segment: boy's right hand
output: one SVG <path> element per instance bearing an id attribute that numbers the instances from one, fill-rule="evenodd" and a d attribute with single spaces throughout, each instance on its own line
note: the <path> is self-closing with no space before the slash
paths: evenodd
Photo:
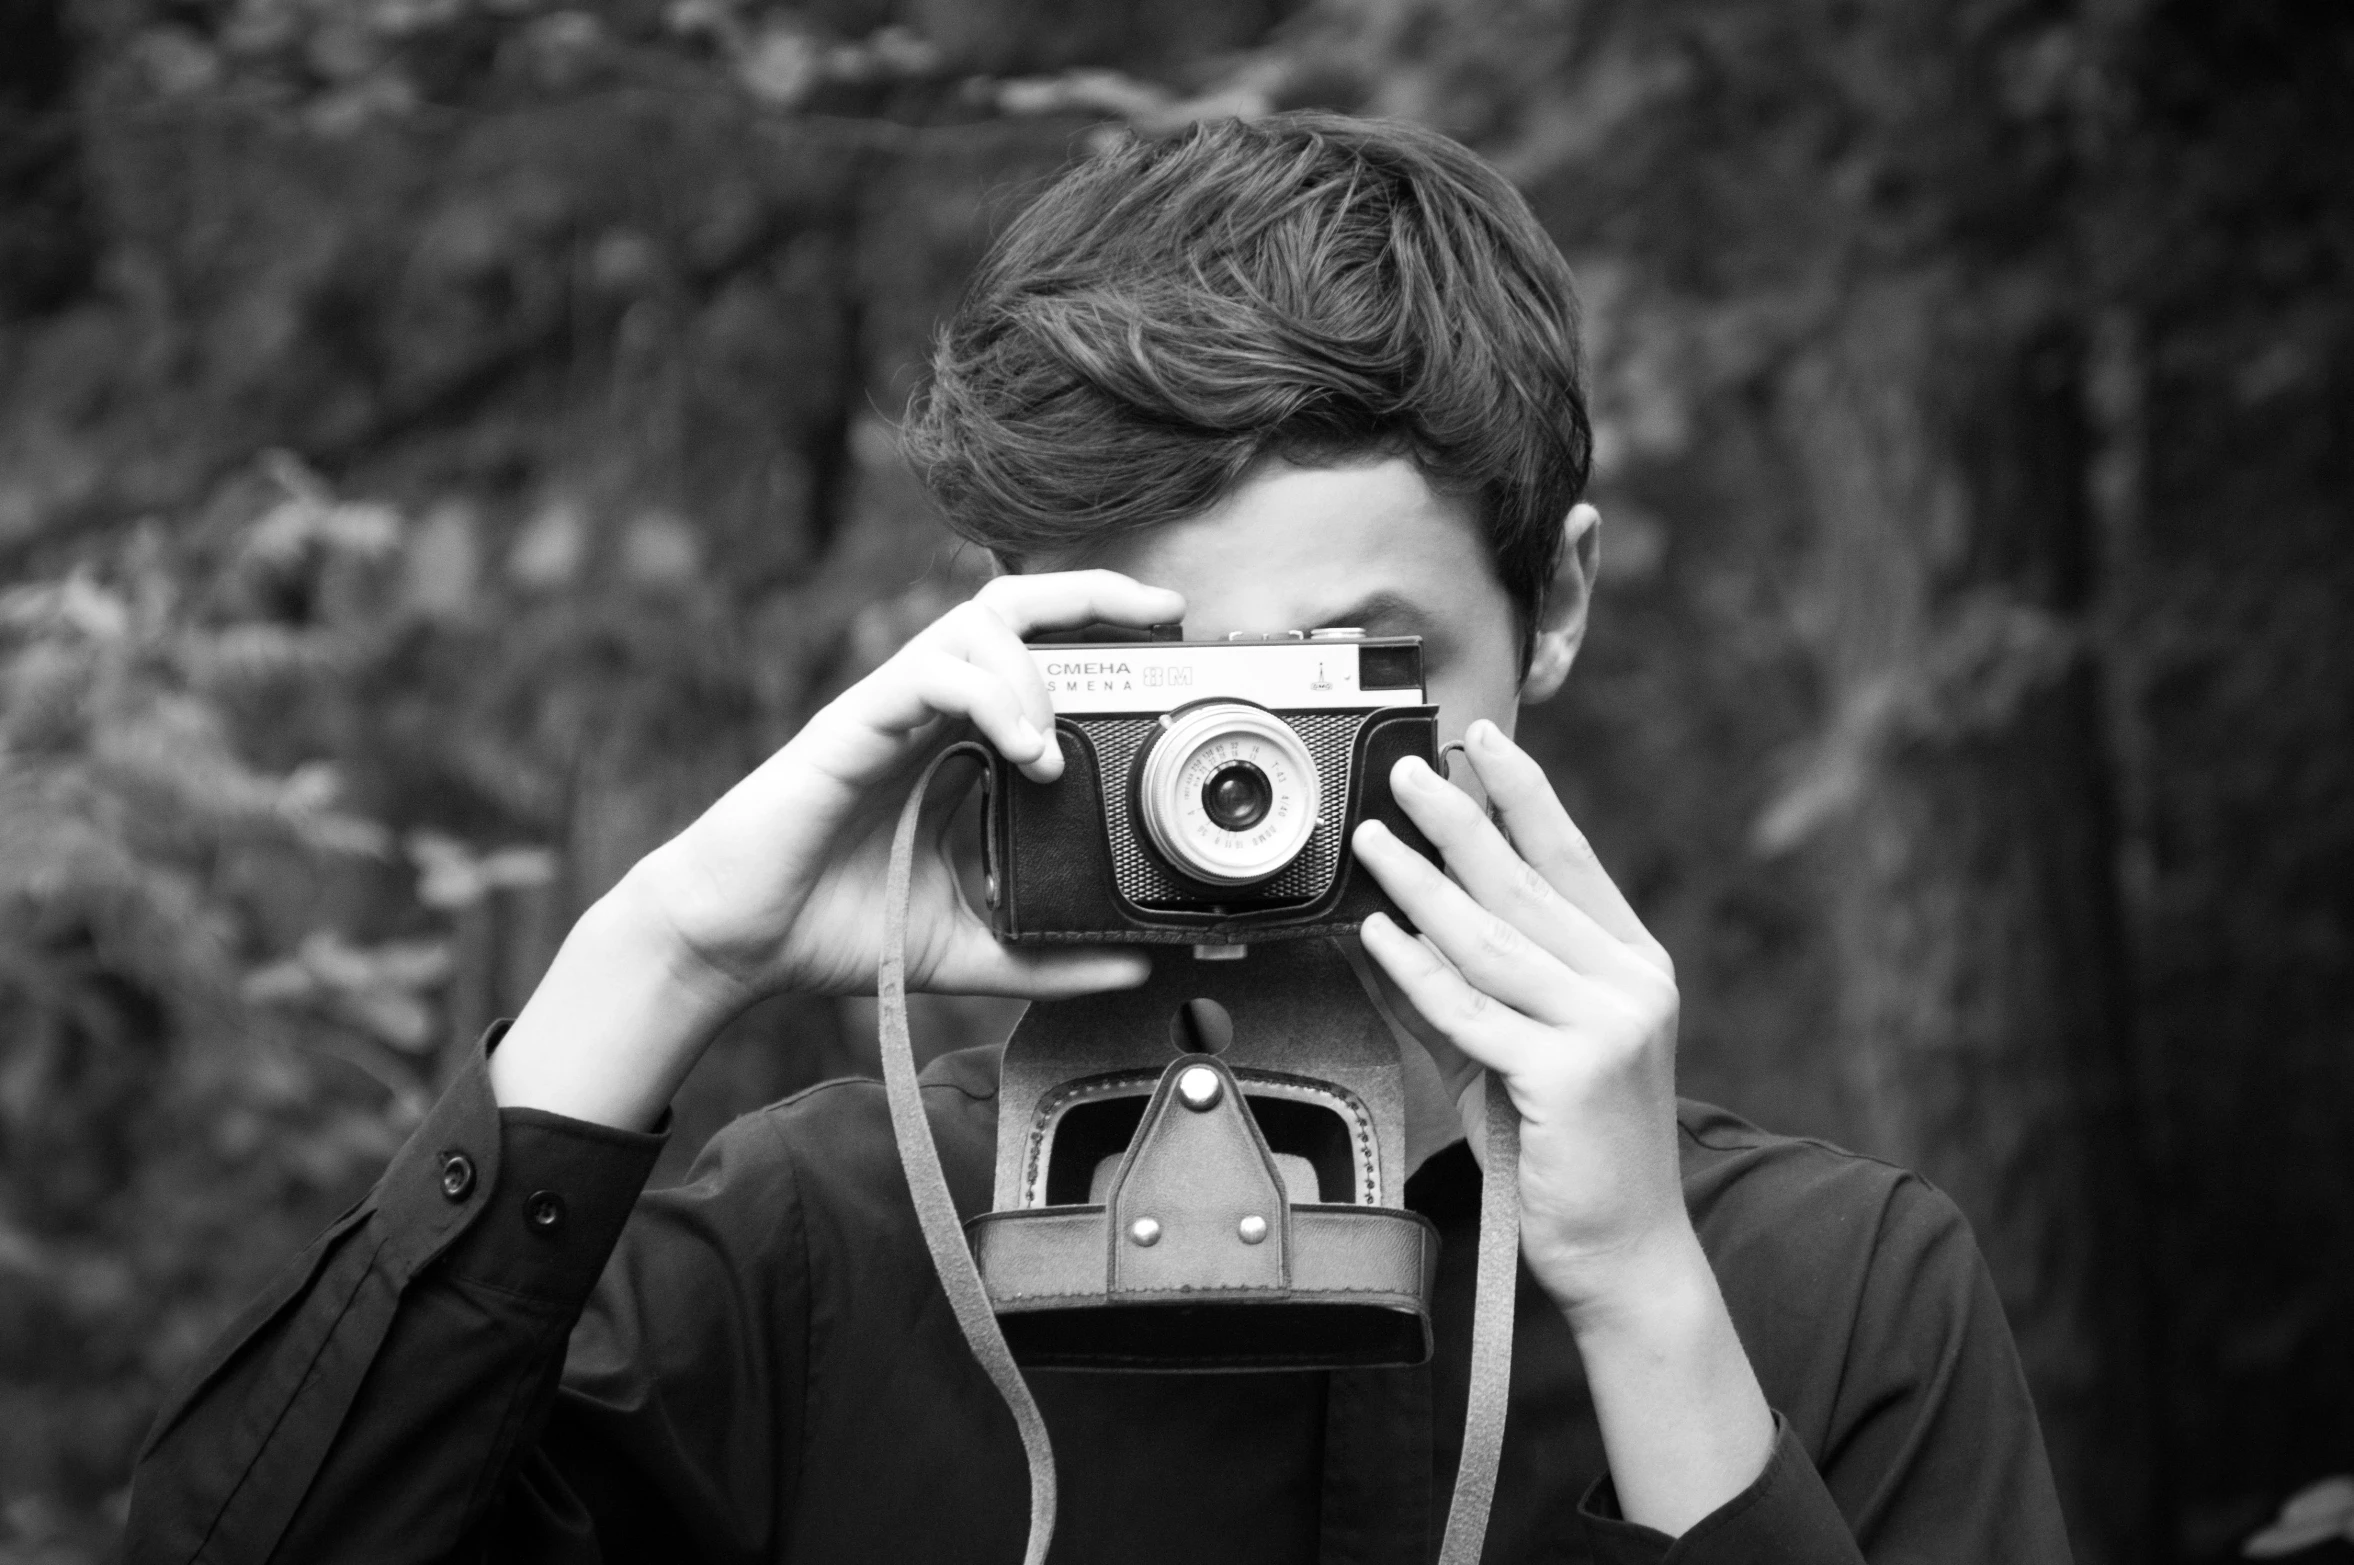
<path id="1" fill-rule="evenodd" d="M 491 1061 L 494 1092 L 502 1106 L 533 1106 L 609 1124 L 650 1124 L 716 1029 L 751 1002 L 776 992 L 871 992 L 877 972 L 889 840 L 906 793 L 930 756 L 964 724 L 1035 780 L 1050 781 L 1063 769 L 1047 689 L 1023 643 L 1032 633 L 1101 621 L 1142 627 L 1182 619 L 1183 598 L 1106 570 L 995 578 L 818 713 L 803 730 L 669 842 L 649 855 L 583 917 Z M 1147 974 L 1142 954 L 1115 950 L 1035 950 L 1002 946 L 962 896 L 944 846 L 947 811 L 942 809 L 917 858 L 908 930 L 908 987 L 1047 998 L 1133 985 Z"/>
<path id="2" fill-rule="evenodd" d="M 909 785 L 960 719 L 1033 780 L 1051 782 L 1063 769 L 1049 693 L 1023 641 L 1035 632 L 1102 621 L 1139 626 L 1178 620 L 1184 600 L 1107 570 L 995 578 L 813 717 L 798 735 L 632 873 L 626 887 L 674 930 L 681 947 L 749 1000 L 774 992 L 871 992 L 876 981 L 885 873 L 892 831 Z M 942 842 L 949 812 L 942 809 L 917 863 L 909 926 L 908 987 L 1045 998 L 1115 987 L 1140 980 L 1144 965 L 1134 952 L 1066 952 L 1005 948 L 959 894 Z"/>

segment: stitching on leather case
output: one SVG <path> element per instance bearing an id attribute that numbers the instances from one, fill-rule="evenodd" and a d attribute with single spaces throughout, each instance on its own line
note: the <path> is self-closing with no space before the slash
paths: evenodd
<path id="1" fill-rule="evenodd" d="M 1394 1287 L 1296 1286 L 1283 1287 L 1210 1287 L 1175 1290 L 1149 1290 L 1156 1296 L 1165 1295 L 1172 1298 L 1203 1299 L 1218 1297 L 1258 1297 L 1274 1303 L 1314 1302 L 1319 1299 L 1338 1297 L 1383 1297 L 1414 1303 L 1414 1293 Z M 1116 1297 L 1107 1291 L 1083 1293 L 1051 1292 L 995 1293 L 993 1297 L 1000 1300 L 1046 1300 L 1067 1301 L 1079 1306 L 1100 1305 Z M 1130 1296 L 1121 1295 L 1122 1302 L 1134 1302 Z"/>
<path id="2" fill-rule="evenodd" d="M 1330 1100 L 1339 1104 L 1338 1111 L 1351 1127 L 1358 1189 L 1357 1207 L 1379 1207 L 1381 1202 L 1378 1150 L 1369 1110 L 1358 1095 L 1338 1083 L 1288 1073 L 1245 1067 L 1233 1070 L 1236 1077 L 1246 1088 L 1254 1082 L 1261 1086 L 1286 1088 L 1304 1095 L 1309 1102 Z M 1292 1203 L 1295 1207 L 1311 1203 Z"/>
<path id="3" fill-rule="evenodd" d="M 1357 1094 L 1336 1083 L 1253 1067 L 1237 1067 L 1233 1074 L 1242 1085 L 1285 1088 L 1318 1102 L 1330 1100 L 1351 1129 L 1358 1200 L 1352 1208 L 1381 1206 L 1378 1151 L 1370 1112 Z M 1042 1191 L 1047 1138 L 1065 1111 L 1080 1102 L 1123 1096 L 1147 1096 L 1159 1080 L 1159 1072 L 1145 1070 L 1116 1073 L 1064 1084 L 1038 1099 L 1026 1137 L 1021 1186 L 1024 1193 Z M 1036 1199 L 1033 1209 L 1045 1209 L 1046 1202 Z"/>
<path id="4" fill-rule="evenodd" d="M 1027 1136 L 1021 1188 L 1026 1193 L 1042 1190 L 1043 1172 L 1042 1163 L 1049 1132 L 1057 1125 L 1063 1112 L 1078 1102 L 1124 1096 L 1148 1096 L 1159 1079 L 1160 1071 L 1137 1070 L 1096 1077 L 1061 1085 L 1038 1100 Z M 1032 1204 L 1042 1210 L 1046 1203 L 1041 1198 Z M 1133 1090 L 1141 1085 L 1142 1093 Z"/>
<path id="5" fill-rule="evenodd" d="M 1037 931 L 1014 937 L 1013 944 L 1088 944 L 1115 943 L 1202 944 L 1207 936 L 1215 944 L 1215 937 L 1235 933 L 1249 934 L 1252 943 L 1354 933 L 1358 926 L 1353 920 L 1326 923 L 1256 927 L 1235 931 L 1212 925 L 1174 929 L 1141 930 L 1124 928 L 1087 931 Z"/>

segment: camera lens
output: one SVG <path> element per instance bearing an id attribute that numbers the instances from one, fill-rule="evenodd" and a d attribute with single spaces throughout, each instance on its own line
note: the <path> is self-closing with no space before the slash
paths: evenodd
<path id="1" fill-rule="evenodd" d="M 1264 773 L 1256 766 L 1243 762 L 1226 766 L 1211 777 L 1202 790 L 1203 807 L 1210 820 L 1225 830 L 1235 832 L 1246 831 L 1265 817 L 1272 805 L 1272 789 Z"/>
<path id="2" fill-rule="evenodd" d="M 1247 702 L 1210 699 L 1169 713 L 1139 760 L 1138 819 L 1151 843 L 1182 876 L 1211 886 L 1240 888 L 1271 880 L 1302 853 L 1319 821 L 1323 796 L 1316 765 L 1300 735 L 1275 714 Z"/>

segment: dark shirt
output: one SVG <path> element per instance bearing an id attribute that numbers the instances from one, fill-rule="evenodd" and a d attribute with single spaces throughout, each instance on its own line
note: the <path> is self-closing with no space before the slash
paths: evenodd
<path id="1" fill-rule="evenodd" d="M 363 1201 L 336 1223 L 236 1324 L 151 1436 L 134 1481 L 127 1560 L 160 1561 L 1017 1561 L 1026 1529 L 1026 1475 L 1013 1423 L 961 1339 L 918 1232 L 878 1083 L 832 1082 L 740 1119 L 711 1142 L 682 1186 L 639 1195 L 662 1139 L 495 1105 L 480 1052 Z M 1965 1224 L 1941 1193 L 1901 1170 L 1685 1102 L 1679 1116 L 1684 1187 L 1693 1219 L 1778 1423 L 1770 1465 L 1751 1487 L 1675 1541 L 1617 1518 L 1578 1353 L 1563 1316 L 1522 1272 L 1507 1430 L 1485 1557 L 1489 1561 L 1797 1562 L 2066 1561 L 2067 1548 L 2035 1418 L 2000 1308 Z M 1422 1369 L 1237 1375 L 1035 1374 L 1030 1380 L 1052 1434 L 1062 1498 L 1055 1561 L 1392 1565 L 1431 1559 L 1452 1484 L 1464 1410 L 1480 1174 L 1460 1143 L 1427 1161 L 1406 1195 L 1442 1232 L 1434 1360 Z M 995 1053 L 969 1050 L 926 1071 L 925 1103 L 956 1200 L 968 1214 L 987 1205 L 995 1132 Z"/>

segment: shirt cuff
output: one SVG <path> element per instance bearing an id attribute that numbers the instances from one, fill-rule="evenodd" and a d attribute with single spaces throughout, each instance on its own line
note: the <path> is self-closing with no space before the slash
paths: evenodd
<path id="1" fill-rule="evenodd" d="M 627 1131 L 535 1109 L 500 1109 L 490 1089 L 486 1059 L 504 1032 L 504 1022 L 491 1029 L 381 1180 L 375 1197 L 407 1273 L 430 1262 L 440 1276 L 476 1283 L 558 1308 L 579 1306 L 600 1274 L 667 1138 L 669 1116 L 652 1132 Z"/>
<path id="2" fill-rule="evenodd" d="M 1580 1516 L 1596 1565 L 1819 1565 L 1863 1559 L 1851 1531 L 1800 1442 L 1777 1411 L 1775 1441 L 1768 1463 L 1752 1484 L 1676 1538 L 1623 1519 L 1609 1475 L 1596 1480 L 1580 1503 Z"/>

